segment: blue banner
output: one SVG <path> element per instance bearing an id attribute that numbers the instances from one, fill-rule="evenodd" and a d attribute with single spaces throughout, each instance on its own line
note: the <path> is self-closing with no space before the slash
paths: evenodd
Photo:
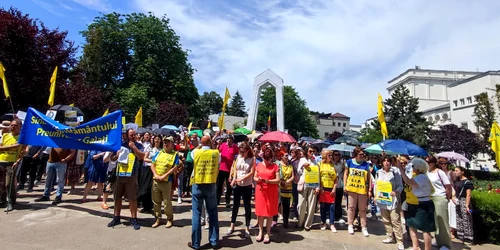
<path id="1" fill-rule="evenodd" d="M 19 143 L 24 145 L 45 146 L 56 148 L 62 148 L 88 150 L 110 151 L 115 152 L 119 150 L 121 146 L 122 122 L 122 111 L 118 110 L 106 116 L 97 119 L 76 127 L 72 127 L 61 124 L 46 116 L 33 108 L 29 108 L 26 115 L 19 139 Z"/>

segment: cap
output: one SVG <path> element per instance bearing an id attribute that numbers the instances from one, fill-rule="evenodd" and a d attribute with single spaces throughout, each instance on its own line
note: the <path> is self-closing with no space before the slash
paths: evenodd
<path id="1" fill-rule="evenodd" d="M 164 137 L 163 139 L 164 143 L 165 141 L 169 141 L 174 142 L 174 138 L 171 136 L 167 136 L 169 137 Z"/>
<path id="2" fill-rule="evenodd" d="M 6 120 L 5 120 L 0 124 L 0 128 L 2 129 L 6 128 L 10 128 L 11 122 Z"/>

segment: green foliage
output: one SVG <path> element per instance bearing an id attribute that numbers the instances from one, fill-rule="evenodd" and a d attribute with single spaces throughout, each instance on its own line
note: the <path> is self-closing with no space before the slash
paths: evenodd
<path id="1" fill-rule="evenodd" d="M 391 139 L 400 139 L 409 141 L 425 148 L 427 147 L 427 142 L 431 124 L 422 116 L 422 112 L 418 112 L 419 106 L 419 102 L 418 98 L 415 98 L 410 95 L 410 91 L 404 86 L 400 85 L 395 90 L 391 96 L 385 101 L 384 110 L 388 132 Z M 376 130 L 380 131 L 380 124 L 376 119 L 372 124 Z"/>
<path id="2" fill-rule="evenodd" d="M 466 128 L 460 127 L 454 124 L 449 124 L 441 126 L 438 130 L 432 130 L 429 134 L 429 144 L 428 144 L 430 152 L 438 153 L 446 151 L 453 151 L 462 154 L 469 159 L 473 159 L 481 150 L 481 143 L 480 139 L 477 135 Z"/>
<path id="3" fill-rule="evenodd" d="M 198 105 L 201 111 L 201 113 L 204 118 L 208 118 L 209 115 L 221 113 L 223 104 L 223 99 L 218 93 L 214 91 L 209 91 L 211 92 L 204 92 L 202 96 L 199 98 L 199 102 Z"/>
<path id="4" fill-rule="evenodd" d="M 146 86 L 139 86 L 138 84 L 134 84 L 128 88 L 120 88 L 116 90 L 116 94 L 114 100 L 120 107 L 123 111 L 126 118 L 127 123 L 134 122 L 135 116 L 140 108 L 143 107 L 143 125 L 149 124 L 153 123 L 158 109 L 158 105 L 154 98 L 149 98 Z"/>
<path id="5" fill-rule="evenodd" d="M 471 177 L 472 177 L 473 180 L 482 180 L 491 181 L 500 180 L 500 172 L 481 171 L 477 170 L 467 170 L 466 172 L 466 176 Z"/>
<path id="6" fill-rule="evenodd" d="M 290 86 L 284 86 L 283 94 L 284 106 L 284 111 L 285 115 L 284 119 L 285 129 L 288 129 L 288 133 L 297 138 L 300 132 L 300 136 L 309 136 L 314 138 L 318 138 L 318 131 L 315 123 L 309 116 L 310 112 L 306 105 L 306 101 L 302 100 L 294 88 Z M 261 104 L 260 102 L 257 118 L 257 128 L 263 127 L 267 127 L 267 121 L 270 114 L 271 118 L 271 126 L 272 130 L 276 130 L 276 91 L 274 87 L 269 87 L 264 89 L 261 96 Z"/>
<path id="7" fill-rule="evenodd" d="M 247 112 L 245 111 L 246 107 L 245 108 L 245 103 L 242 97 L 238 91 L 236 91 L 236 92 L 232 97 L 227 109 L 227 114 L 232 116 L 245 117 L 247 116 Z"/>
<path id="8" fill-rule="evenodd" d="M 495 193 L 491 193 L 474 190 L 472 193 L 473 216 L 474 230 L 475 239 L 480 242 L 484 242 L 485 241 L 493 243 L 498 244 L 500 243 L 500 224 L 498 223 L 500 220 L 500 195 Z"/>
<path id="9" fill-rule="evenodd" d="M 380 142 L 383 140 L 383 136 L 379 128 L 379 130 L 370 127 L 366 127 L 361 130 L 361 137 L 357 139 L 361 142 L 367 143 L 371 143 L 375 144 Z"/>
<path id="10" fill-rule="evenodd" d="M 474 123 L 477 127 L 482 140 L 482 148 L 481 152 L 486 153 L 493 156 L 494 154 L 489 145 L 488 138 L 489 140 L 491 127 L 495 119 L 495 110 L 493 105 L 493 101 L 491 100 L 486 92 L 484 92 L 474 97 L 477 103 L 474 109 L 474 114 L 475 118 Z"/>

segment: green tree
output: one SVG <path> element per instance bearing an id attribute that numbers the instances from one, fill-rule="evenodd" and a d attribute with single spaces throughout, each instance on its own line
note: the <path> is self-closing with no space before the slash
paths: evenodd
<path id="1" fill-rule="evenodd" d="M 117 13 L 109 13 L 95 18 L 85 31 L 81 32 L 86 42 L 83 46 L 83 53 L 79 67 L 85 72 L 86 80 L 89 84 L 104 90 L 108 93 L 113 93 L 113 100 L 123 99 L 125 98 L 116 96 L 135 84 L 145 90 L 148 97 L 158 102 L 169 101 L 194 107 L 198 100 L 199 95 L 193 79 L 194 70 L 188 60 L 188 53 L 181 46 L 179 37 L 169 25 L 169 19 L 164 16 L 160 18 L 151 14 L 135 13 L 124 15 Z"/>
<path id="2" fill-rule="evenodd" d="M 370 143 L 374 143 L 373 144 L 381 142 L 383 140 L 383 136 L 381 132 L 380 131 L 370 127 L 366 127 L 361 130 L 361 136 L 362 137 L 358 138 L 360 142 Z"/>
<path id="3" fill-rule="evenodd" d="M 428 135 L 431 129 L 430 127 L 431 123 L 426 120 L 418 110 L 419 108 L 419 102 L 418 98 L 412 97 L 408 89 L 404 86 L 400 84 L 395 90 L 391 96 L 384 103 L 384 112 L 386 120 L 389 138 L 407 140 L 425 148 L 427 145 Z M 377 120 L 371 123 L 375 130 L 380 131 L 380 124 Z"/>
<path id="4" fill-rule="evenodd" d="M 285 129 L 288 129 L 288 133 L 296 138 L 299 136 L 310 136 L 316 138 L 318 137 L 318 131 L 315 122 L 310 117 L 310 112 L 306 105 L 306 101 L 302 100 L 294 88 L 290 86 L 284 86 L 283 94 L 285 118 L 284 116 Z M 267 127 L 267 121 L 269 116 L 271 116 L 271 126 L 272 130 L 276 130 L 276 91 L 274 87 L 269 87 L 264 89 L 261 96 L 261 101 L 259 107 L 257 119 L 257 127 Z"/>
<path id="5" fill-rule="evenodd" d="M 246 107 L 245 108 L 245 103 L 242 97 L 238 91 L 236 91 L 229 104 L 227 110 L 227 114 L 233 116 L 243 117 L 247 116 L 247 112 L 245 111 Z"/>
<path id="6" fill-rule="evenodd" d="M 479 136 L 468 129 L 463 127 L 459 127 L 454 124 L 442 125 L 438 130 L 431 130 L 429 137 L 429 149 L 431 152 L 438 153 L 446 151 L 453 151 L 462 154 L 469 159 L 473 159 L 481 150 L 481 140 Z"/>
<path id="7" fill-rule="evenodd" d="M 158 105 L 154 98 L 148 98 L 147 88 L 144 86 L 139 86 L 138 84 L 134 84 L 128 88 L 120 88 L 116 90 L 116 94 L 114 100 L 119 106 L 123 111 L 127 123 L 134 122 L 135 116 L 140 108 L 141 106 L 143 109 L 143 127 L 154 122 L 156 118 L 156 114 L 158 110 Z"/>
<path id="8" fill-rule="evenodd" d="M 475 118 L 474 123 L 477 128 L 481 138 L 481 142 L 482 148 L 481 152 L 486 153 L 493 155 L 493 153 L 490 148 L 488 140 L 489 140 L 491 128 L 492 125 L 495 120 L 496 113 L 493 105 L 493 101 L 490 98 L 486 92 L 484 92 L 475 96 L 475 100 L 477 104 L 474 109 L 474 114 L 473 114 Z"/>
<path id="9" fill-rule="evenodd" d="M 204 92 L 201 96 L 199 100 L 198 106 L 201 111 L 201 113 L 204 118 L 208 118 L 208 115 L 221 113 L 223 104 L 223 99 L 218 93 L 214 91 L 209 91 L 211 92 Z"/>

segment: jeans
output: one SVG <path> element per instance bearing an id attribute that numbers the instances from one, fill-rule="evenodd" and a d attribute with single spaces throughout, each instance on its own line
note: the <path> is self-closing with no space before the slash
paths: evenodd
<path id="1" fill-rule="evenodd" d="M 54 180 L 56 180 L 57 184 L 56 197 L 62 198 L 62 194 L 64 189 L 65 180 L 65 176 L 67 165 L 66 163 L 57 162 L 53 163 L 48 162 L 47 165 L 46 174 L 46 178 L 44 194 L 45 197 L 50 197 L 50 193 L 53 186 Z"/>
<path id="2" fill-rule="evenodd" d="M 226 205 L 230 205 L 230 199 L 232 191 L 232 188 L 229 181 L 229 172 L 219 171 L 217 182 L 217 204 L 220 204 L 221 196 L 222 196 L 224 181 L 226 184 L 226 192 L 225 197 Z"/>
<path id="3" fill-rule="evenodd" d="M 372 216 L 376 216 L 377 211 L 377 207 L 375 202 L 374 202 L 373 198 L 370 198 L 369 201 L 370 206 L 371 210 L 371 214 Z"/>
<path id="4" fill-rule="evenodd" d="M 343 188 L 338 188 L 336 189 L 335 206 L 335 220 L 339 220 L 342 219 L 342 201 L 344 194 Z"/>
<path id="5" fill-rule="evenodd" d="M 333 224 L 335 220 L 335 203 L 322 203 L 324 202 L 320 203 L 320 214 L 321 220 L 323 224 L 326 223 L 327 215 L 328 212 L 329 214 L 330 225 L 331 224 Z"/>
<path id="6" fill-rule="evenodd" d="M 201 219 L 202 207 L 205 202 L 206 208 L 206 213 L 208 214 L 209 222 L 209 241 L 212 246 L 217 246 L 219 239 L 219 225 L 217 205 L 217 188 L 216 184 L 193 184 L 192 187 L 192 236 L 191 234 L 193 248 L 197 249 L 200 248 L 201 238 Z"/>
<path id="7" fill-rule="evenodd" d="M 182 172 L 180 173 L 179 173 L 177 177 L 178 177 L 177 179 L 178 183 L 177 181 L 178 186 L 177 187 L 178 193 L 178 197 L 182 197 L 184 185 L 184 173 Z"/>
<path id="8" fill-rule="evenodd" d="M 246 227 L 250 227 L 251 213 L 251 204 L 252 190 L 252 186 L 250 185 L 248 186 L 236 186 L 233 191 L 234 191 L 234 197 L 232 213 L 231 219 L 231 223 L 235 223 L 238 212 L 240 205 L 240 201 L 242 197 L 243 199 L 244 206 L 245 212 L 245 223 Z"/>

